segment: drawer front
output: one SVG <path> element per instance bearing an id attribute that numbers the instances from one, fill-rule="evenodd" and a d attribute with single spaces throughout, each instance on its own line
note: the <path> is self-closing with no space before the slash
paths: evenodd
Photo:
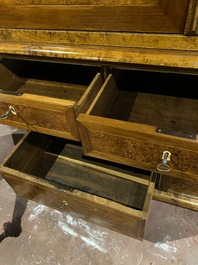
<path id="1" fill-rule="evenodd" d="M 164 135 L 160 135 L 155 132 L 155 128 L 143 126 L 138 126 L 127 124 L 126 122 L 116 121 L 114 122 L 107 119 L 84 114 L 80 114 L 78 117 L 79 125 L 79 129 L 85 154 L 90 156 L 108 160 L 111 161 L 152 171 L 162 173 L 157 169 L 159 165 L 163 163 L 162 157 L 165 150 L 171 153 L 171 158 L 167 163 L 170 167 L 170 173 L 167 173 L 178 177 L 182 176 L 188 179 L 197 180 L 198 178 L 198 145 L 197 140 L 186 140 Z M 166 167 L 162 169 L 169 170 Z"/>
<path id="2" fill-rule="evenodd" d="M 115 79 L 113 78 L 114 74 L 110 74 L 89 109 L 85 114 L 81 114 L 77 117 L 79 130 L 85 154 L 91 156 L 160 173 L 166 173 L 175 176 L 194 180 L 198 179 L 198 143 L 197 139 L 198 129 L 198 102 L 197 97 L 191 84 L 196 84 L 197 80 L 197 76 L 192 76 L 171 75 L 155 73 L 135 72 L 128 70 L 123 72 L 119 69 Z M 189 85 L 188 91 L 183 91 L 187 94 L 176 96 L 174 86 L 180 86 L 181 82 Z M 163 92 L 174 93 L 167 95 Z M 125 77 L 119 79 L 119 75 Z M 169 83 L 165 84 L 167 79 Z M 159 81 L 160 82 L 160 92 L 159 89 Z M 166 130 L 160 129 L 161 128 L 166 128 Z M 152 88 L 150 93 L 149 88 Z"/>
<path id="3" fill-rule="evenodd" d="M 34 1 L 34 5 L 32 5 L 32 1 L 22 1 L 12 0 L 8 1 L 2 0 L 0 6 L 0 27 L 4 28 L 41 29 L 56 29 L 81 30 L 137 32 L 154 32 L 177 33 L 183 32 L 187 14 L 189 0 L 165 0 L 151 1 L 143 0 L 139 1 L 127 0 L 116 1 L 106 0 L 99 1 L 95 0 L 85 1 L 80 0 L 72 1 L 67 1 L 67 5 L 63 0 L 55 1 L 45 1 L 45 3 L 41 3 L 40 1 Z"/>
<path id="4" fill-rule="evenodd" d="M 17 194 L 26 198 L 59 210 L 64 211 L 81 218 L 132 237 L 142 240 L 154 190 L 154 184 L 150 180 L 150 175 L 145 176 L 128 168 L 120 168 L 119 165 L 111 165 L 105 164 L 100 161 L 87 159 L 83 156 L 82 147 L 67 141 L 63 139 L 31 132 L 26 136 L 22 140 L 5 160 L 1 166 L 0 171 L 5 179 Z"/>
<path id="5" fill-rule="evenodd" d="M 33 131 L 48 134 L 79 141 L 79 135 L 76 123 L 76 117 L 77 113 L 89 107 L 89 102 L 92 98 L 97 93 L 101 86 L 102 80 L 101 75 L 97 72 L 97 68 L 76 65 L 72 66 L 64 64 L 56 63 L 22 60 L 8 59 L 2 58 L 0 66 L 0 123 L 23 128 Z"/>
<path id="6" fill-rule="evenodd" d="M 73 195 L 63 189 L 58 188 L 54 185 L 50 185 L 47 183 L 39 183 L 33 180 L 29 180 L 29 181 L 22 177 L 21 179 L 15 175 L 6 174 L 2 173 L 3 177 L 18 195 L 34 201 L 52 208 L 56 209 L 60 211 L 64 211 L 72 215 L 77 217 L 91 222 L 101 226 L 115 231 L 140 240 L 143 240 L 144 233 L 146 222 L 147 221 L 140 218 L 126 214 L 120 210 L 115 210 L 108 206 L 108 203 L 104 199 L 92 196 L 85 195 L 85 199 L 83 196 Z"/>
<path id="7" fill-rule="evenodd" d="M 7 118 L 0 119 L 0 122 L 7 125 L 22 128 L 33 131 L 52 135 L 56 135 L 61 137 L 79 141 L 79 136 L 76 125 L 75 119 L 75 115 L 72 107 L 66 106 L 61 110 L 57 110 L 57 105 L 51 105 L 50 109 L 43 106 L 42 102 L 35 107 L 34 106 L 34 101 L 28 100 L 25 105 L 20 103 L 20 100 L 18 104 L 13 104 L 14 99 L 10 101 L 13 103 L 7 102 L 0 102 L 0 112 L 3 117 L 6 112 L 9 111 L 9 107 L 13 107 L 15 114 L 11 113 Z"/>

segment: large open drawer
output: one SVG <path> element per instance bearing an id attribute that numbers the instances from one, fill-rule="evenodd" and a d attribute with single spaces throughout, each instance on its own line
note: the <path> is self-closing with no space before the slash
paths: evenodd
<path id="1" fill-rule="evenodd" d="M 75 116 L 89 105 L 89 101 L 95 96 L 101 86 L 102 80 L 97 67 L 92 67 L 76 65 L 69 65 L 58 63 L 8 59 L 3 58 L 0 62 L 0 115 L 1 117 L 0 122 L 9 125 L 24 128 L 29 130 L 62 137 L 74 140 L 79 140 L 79 136 L 76 124 Z"/>
<path id="2" fill-rule="evenodd" d="M 91 156 L 108 160 L 144 169 L 174 176 L 198 181 L 198 100 L 197 90 L 198 76 L 177 74 L 134 71 L 121 69 L 116 69 L 109 76 L 87 112 L 78 116 L 78 125 L 85 154 Z"/>
<path id="3" fill-rule="evenodd" d="M 131 168 L 108 163 L 101 163 L 101 161 L 84 157 L 80 144 L 56 137 L 31 132 L 26 135 L 6 159 L 0 167 L 0 171 L 5 179 L 17 194 L 24 197 L 57 209 L 61 211 L 66 211 L 71 214 L 90 221 L 97 224 L 135 238 L 143 239 L 143 236 L 154 189 L 154 184 L 150 180 L 150 172 L 135 171 Z"/>

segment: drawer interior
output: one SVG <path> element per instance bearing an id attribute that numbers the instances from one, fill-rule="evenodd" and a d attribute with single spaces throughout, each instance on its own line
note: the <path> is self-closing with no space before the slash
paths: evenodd
<path id="1" fill-rule="evenodd" d="M 155 186 L 154 199 L 160 201 L 179 206 L 192 210 L 198 210 L 198 183 L 197 181 L 193 181 L 189 179 L 188 180 L 184 179 L 179 179 L 172 176 L 161 174 L 159 174 L 153 173 L 153 181 L 155 182 Z"/>
<path id="2" fill-rule="evenodd" d="M 83 155 L 82 148 L 79 143 L 74 143 L 65 139 L 40 134 L 31 132 L 23 141 L 16 150 L 3 165 L 4 167 L 33 176 L 38 179 L 44 179 L 53 183 L 59 184 L 62 187 L 71 192 L 78 190 L 101 197 L 120 204 L 134 209 L 143 211 L 144 208 L 150 181 L 150 172 L 140 170 L 125 166 L 107 162 L 105 163 L 99 160 L 89 158 Z"/>
<path id="3" fill-rule="evenodd" d="M 107 80 L 100 97 L 107 100 L 109 96 L 108 102 L 111 103 L 104 109 L 100 108 L 101 102 L 100 98 L 99 99 L 92 108 L 89 114 L 100 116 L 108 118 L 153 126 L 162 129 L 179 132 L 198 133 L 198 96 L 197 91 L 198 75 L 192 75 L 171 73 L 167 73 L 140 71 L 134 71 L 123 69 L 114 69 Z M 112 89 L 112 93 L 106 91 Z"/>
<path id="4" fill-rule="evenodd" d="M 19 94 L 25 93 L 51 97 L 56 98 L 75 101 L 79 101 L 80 99 L 98 71 L 99 71 L 99 67 L 80 66 L 82 65 L 70 65 L 62 63 L 47 62 L 41 61 L 35 61 L 23 60 L 11 59 L 3 58 L 0 62 L 0 91 L 4 93 Z"/>
<path id="5" fill-rule="evenodd" d="M 171 192 L 177 194 L 178 196 L 180 195 L 184 195 L 188 197 L 194 198 L 198 200 L 198 182 L 197 182 L 190 180 L 180 179 L 170 176 L 164 175 L 159 174 L 156 178 L 157 179 L 156 184 L 156 189 L 166 192 Z"/>

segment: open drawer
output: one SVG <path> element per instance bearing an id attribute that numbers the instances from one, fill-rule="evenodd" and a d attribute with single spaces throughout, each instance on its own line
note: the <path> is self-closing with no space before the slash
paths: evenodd
<path id="1" fill-rule="evenodd" d="M 69 65 L 58 63 L 21 60 L 7 59 L 3 58 L 0 62 L 0 122 L 9 125 L 24 128 L 33 131 L 62 137 L 74 140 L 79 140 L 79 136 L 75 118 L 79 111 L 86 109 L 91 99 L 95 97 L 101 85 L 102 80 L 97 67 L 92 67 L 76 65 Z"/>
<path id="2" fill-rule="evenodd" d="M 77 143 L 68 141 L 68 140 L 47 135 L 30 132 L 21 140 L 13 151 L 5 160 L 1 166 L 0 171 L 5 179 L 17 194 L 24 197 L 46 205 L 59 210 L 64 211 L 102 226 L 142 240 L 154 189 L 154 185 L 151 181 L 150 172 L 143 172 L 130 168 L 108 163 L 101 163 L 101 161 L 84 157 L 82 147 Z"/>
<path id="3" fill-rule="evenodd" d="M 97 96 L 88 110 L 85 114 L 80 114 L 77 119 L 84 152 L 87 155 L 132 166 L 155 172 L 163 173 L 178 177 L 195 180 L 198 180 L 198 99 L 197 90 L 198 76 L 166 73 L 160 73 L 139 71 L 135 71 L 120 69 L 114 69 L 111 75 L 109 75 Z"/>

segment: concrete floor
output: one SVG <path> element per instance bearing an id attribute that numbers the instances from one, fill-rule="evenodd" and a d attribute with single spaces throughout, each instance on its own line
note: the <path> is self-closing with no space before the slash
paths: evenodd
<path id="1" fill-rule="evenodd" d="M 25 265 L 41 264 L 60 265 L 120 265 L 167 265 L 173 264 L 182 265 L 198 265 L 198 213 L 185 209 L 154 201 L 152 203 L 148 221 L 143 242 L 131 238 L 87 222 L 81 219 L 75 218 L 65 213 L 61 213 L 55 210 L 31 201 L 27 201 L 22 198 L 18 198 L 10 187 L 1 176 L 0 179 L 0 247 L 1 251 L 0 258 L 0 265 Z M 7 155 L 24 131 L 11 127 L 0 125 L 0 162 Z"/>

